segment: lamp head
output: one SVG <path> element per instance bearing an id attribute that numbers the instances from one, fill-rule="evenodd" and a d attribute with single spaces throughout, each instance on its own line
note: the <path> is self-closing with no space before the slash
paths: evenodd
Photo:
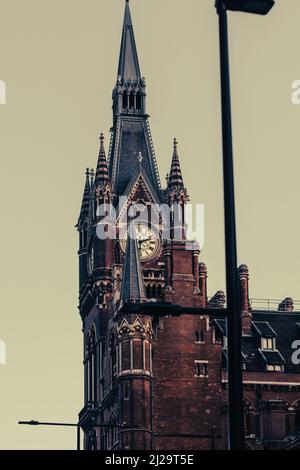
<path id="1" fill-rule="evenodd" d="M 256 14 L 265 15 L 271 10 L 275 3 L 275 0 L 216 0 L 216 5 L 217 9 L 224 8 L 227 10 L 244 12 L 247 13 L 251 13 Z"/>

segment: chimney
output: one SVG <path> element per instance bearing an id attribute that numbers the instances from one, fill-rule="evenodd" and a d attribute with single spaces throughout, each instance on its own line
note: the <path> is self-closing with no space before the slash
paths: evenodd
<path id="1" fill-rule="evenodd" d="M 249 272 L 248 267 L 244 264 L 243 264 L 238 267 L 238 275 L 240 291 L 240 299 L 241 311 L 243 312 L 248 311 L 250 306 L 249 303 L 249 289 L 248 285 L 249 281 Z"/>
<path id="2" fill-rule="evenodd" d="M 250 311 L 249 292 L 249 270 L 247 265 L 243 264 L 238 267 L 239 292 L 240 298 L 240 302 L 242 321 L 242 335 L 247 336 L 251 334 L 251 329 L 252 315 Z"/>
<path id="3" fill-rule="evenodd" d="M 207 303 L 207 268 L 205 264 L 206 263 L 201 262 L 199 265 L 199 285 L 202 302 L 203 307 L 205 307 Z"/>
<path id="4" fill-rule="evenodd" d="M 218 291 L 210 300 L 207 305 L 211 308 L 224 308 L 226 300 L 226 297 L 224 292 L 222 291 Z"/>
<path id="5" fill-rule="evenodd" d="M 279 311 L 292 312 L 294 309 L 294 303 L 292 298 L 288 297 L 287 297 L 278 305 L 278 309 Z"/>

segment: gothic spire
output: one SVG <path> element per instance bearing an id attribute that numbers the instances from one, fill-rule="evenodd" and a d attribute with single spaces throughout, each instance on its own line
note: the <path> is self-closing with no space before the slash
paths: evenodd
<path id="1" fill-rule="evenodd" d="M 175 137 L 173 147 L 173 156 L 171 166 L 171 168 L 168 180 L 168 189 L 171 189 L 175 187 L 179 188 L 183 188 L 184 187 L 182 175 L 180 165 L 178 153 L 178 143 Z"/>
<path id="2" fill-rule="evenodd" d="M 104 144 L 104 138 L 103 133 L 101 133 L 100 138 L 100 148 L 97 166 L 96 170 L 95 181 L 96 186 L 99 184 L 106 184 L 109 180 L 109 175 L 108 168 L 105 151 Z"/>
<path id="3" fill-rule="evenodd" d="M 128 81 L 137 82 L 141 80 L 141 76 L 136 45 L 135 40 L 131 16 L 129 2 L 130 1 L 126 0 L 123 27 L 121 46 L 120 52 L 118 72 L 118 79 L 121 79 L 123 81 Z"/>
<path id="4" fill-rule="evenodd" d="M 133 29 L 130 11 L 129 2 L 126 1 L 117 82 L 113 90 L 113 126 L 111 130 L 111 142 L 108 160 L 109 164 L 109 174 L 113 192 L 118 196 L 123 194 L 135 173 L 142 167 L 157 195 L 160 200 L 162 199 L 161 188 L 156 159 L 146 108 L 146 86 L 145 79 L 141 76 Z M 144 157 L 141 166 L 137 157 L 140 151 Z"/>
<path id="5" fill-rule="evenodd" d="M 134 222 L 129 222 L 128 234 L 124 266 L 122 278 L 121 299 L 124 303 L 131 302 L 141 302 L 145 300 L 146 296 L 144 283 L 138 246 L 138 242 L 136 238 L 135 226 Z"/>
<path id="6" fill-rule="evenodd" d="M 87 169 L 85 175 L 86 173 L 86 180 L 83 195 L 81 208 L 80 213 L 79 220 L 84 220 L 88 215 L 89 211 L 90 191 L 91 193 L 90 180 L 90 171 L 91 170 Z"/>

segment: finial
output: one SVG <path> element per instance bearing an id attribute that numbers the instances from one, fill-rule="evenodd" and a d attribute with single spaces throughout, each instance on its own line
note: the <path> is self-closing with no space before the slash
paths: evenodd
<path id="1" fill-rule="evenodd" d="M 100 142 L 103 143 L 104 141 L 104 136 L 102 132 L 101 131 L 100 138 Z"/>
<path id="2" fill-rule="evenodd" d="M 138 154 L 138 160 L 140 165 L 142 165 L 143 157 L 142 153 L 140 151 Z"/>
<path id="3" fill-rule="evenodd" d="M 166 173 L 166 175 L 165 179 L 168 184 L 169 181 L 169 177 L 170 177 L 169 173 Z"/>
<path id="4" fill-rule="evenodd" d="M 176 138 L 174 138 L 174 148 L 177 148 L 178 142 Z"/>
<path id="5" fill-rule="evenodd" d="M 90 171 L 89 168 L 87 168 L 85 174 L 88 179 L 90 175 Z"/>

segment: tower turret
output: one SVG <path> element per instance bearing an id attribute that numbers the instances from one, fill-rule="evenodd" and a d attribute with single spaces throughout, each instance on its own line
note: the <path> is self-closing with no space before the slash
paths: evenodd
<path id="1" fill-rule="evenodd" d="M 78 253 L 79 257 L 79 284 L 81 289 L 88 276 L 87 269 L 87 262 L 88 240 L 88 234 L 90 222 L 89 217 L 90 200 L 91 194 L 90 175 L 90 171 L 88 168 L 85 173 L 86 177 L 82 200 L 81 208 L 77 226 L 77 228 L 79 235 L 79 249 Z"/>
<path id="2" fill-rule="evenodd" d="M 95 177 L 95 186 L 97 206 L 101 204 L 108 204 L 112 202 L 112 189 L 109 174 L 108 167 L 104 145 L 104 136 L 101 132 L 100 139 L 100 148 Z"/>
<path id="3" fill-rule="evenodd" d="M 120 52 L 117 79 L 116 85 L 113 91 L 113 102 L 114 120 L 118 114 L 146 114 L 145 99 L 146 95 L 145 90 L 145 79 L 141 75 L 137 51 L 130 9 L 128 0 L 126 1 L 122 35 Z"/>
<path id="4" fill-rule="evenodd" d="M 173 144 L 173 154 L 170 172 L 168 176 L 166 195 L 166 200 L 171 209 L 170 214 L 170 238 L 173 239 L 181 240 L 185 239 L 185 204 L 190 200 L 186 189 L 184 186 L 178 152 L 178 143 L 175 137 Z"/>

